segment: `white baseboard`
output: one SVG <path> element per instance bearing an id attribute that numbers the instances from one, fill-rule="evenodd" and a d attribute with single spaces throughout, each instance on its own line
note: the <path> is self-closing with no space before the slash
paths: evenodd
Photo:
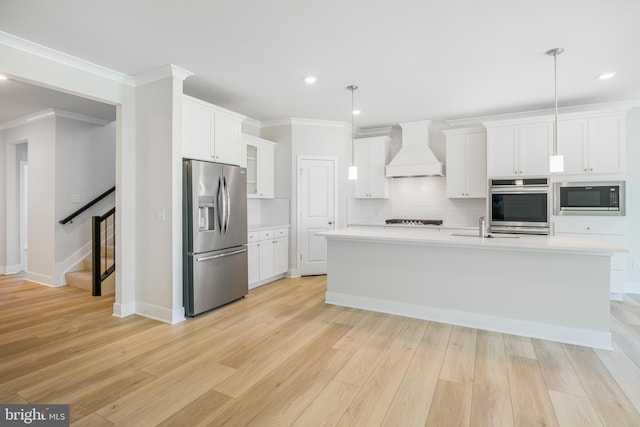
<path id="1" fill-rule="evenodd" d="M 91 241 L 89 241 L 63 261 L 54 265 L 54 283 L 62 285 L 66 285 L 66 279 L 65 274 L 69 272 L 81 270 L 81 265 L 84 259 L 91 254 L 92 249 L 91 245 Z"/>
<path id="2" fill-rule="evenodd" d="M 0 266 L 0 274 L 7 275 L 11 275 L 16 274 L 22 271 L 22 266 L 20 265 L 11 265 L 9 266 Z"/>
<path id="3" fill-rule="evenodd" d="M 53 277 L 36 273 L 31 272 L 27 272 L 25 276 L 25 280 L 36 283 L 52 287 L 56 287 L 61 285 L 55 285 L 53 282 Z"/>
<path id="4" fill-rule="evenodd" d="M 613 301 L 624 301 L 624 293 L 615 293 L 611 292 L 610 295 L 610 300 Z"/>
<path id="5" fill-rule="evenodd" d="M 135 303 L 136 310 L 136 314 L 166 323 L 173 324 L 181 322 L 185 320 L 184 308 L 172 310 L 146 303 Z"/>
<path id="6" fill-rule="evenodd" d="M 612 346 L 611 336 L 610 332 L 600 332 L 513 319 L 425 306 L 331 292 L 326 292 L 326 303 L 421 319 L 467 327 L 554 341 L 590 347 L 611 350 Z"/>
<path id="7" fill-rule="evenodd" d="M 250 290 L 272 282 L 280 279 L 286 276 L 284 274 L 280 274 L 257 282 L 251 283 L 248 285 L 248 289 Z"/>
<path id="8" fill-rule="evenodd" d="M 136 314 L 135 307 L 135 303 L 119 304 L 121 303 L 114 303 L 113 308 L 113 316 L 121 318 L 127 317 L 131 315 Z"/>
<path id="9" fill-rule="evenodd" d="M 300 276 L 298 269 L 293 268 L 295 269 L 290 269 L 285 273 L 285 277 L 290 278 L 299 278 Z"/>

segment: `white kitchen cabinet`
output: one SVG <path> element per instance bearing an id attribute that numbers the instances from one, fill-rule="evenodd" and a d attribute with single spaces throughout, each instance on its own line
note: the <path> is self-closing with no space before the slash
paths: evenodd
<path id="1" fill-rule="evenodd" d="M 625 247 L 625 217 L 585 216 L 553 216 L 555 234 L 560 235 L 576 237 L 587 237 L 601 240 L 621 246 Z M 622 296 L 624 292 L 626 253 L 615 253 L 611 259 L 611 266 L 610 285 L 611 299 L 618 300 L 622 300 Z"/>
<path id="2" fill-rule="evenodd" d="M 248 258 L 249 288 L 251 289 L 265 284 L 283 277 L 288 268 L 288 228 L 284 227 L 278 227 L 276 228 L 267 228 L 256 231 L 250 231 L 248 241 Z"/>
<path id="3" fill-rule="evenodd" d="M 389 160 L 389 152 L 391 140 L 388 136 L 376 137 L 362 138 L 354 140 L 354 163 L 357 167 L 358 173 L 358 177 L 354 184 L 354 198 L 372 198 L 385 199 L 389 197 L 389 179 L 385 177 L 385 167 Z"/>
<path id="4" fill-rule="evenodd" d="M 260 275 L 259 254 L 259 249 L 258 242 L 249 242 L 247 246 L 248 260 L 248 280 L 249 284 L 257 282 L 260 280 L 259 273 Z"/>
<path id="5" fill-rule="evenodd" d="M 558 153 L 564 155 L 564 174 L 587 174 L 610 173 L 624 173 L 624 114 L 614 113 L 570 119 L 559 119 L 558 128 Z"/>
<path id="6" fill-rule="evenodd" d="M 270 199 L 274 198 L 275 166 L 275 143 L 264 139 L 249 135 L 243 134 L 242 139 L 246 149 L 247 187 L 247 197 L 252 198 L 261 198 Z"/>
<path id="7" fill-rule="evenodd" d="M 443 131 L 446 136 L 446 154 L 447 166 L 446 182 L 448 198 L 486 198 L 487 181 L 486 164 L 486 132 L 482 129 L 452 129 Z"/>
<path id="8" fill-rule="evenodd" d="M 188 158 L 237 165 L 241 165 L 241 124 L 245 116 L 224 109 L 189 96 L 183 94 L 183 157 Z"/>
<path id="9" fill-rule="evenodd" d="M 487 173 L 488 177 L 539 176 L 549 175 L 549 157 L 551 153 L 553 137 L 553 124 L 550 120 L 541 122 L 521 123 L 485 123 L 487 130 Z"/>

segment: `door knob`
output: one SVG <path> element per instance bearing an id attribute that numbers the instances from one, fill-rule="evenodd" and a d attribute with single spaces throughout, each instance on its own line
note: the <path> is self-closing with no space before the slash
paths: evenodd
<path id="1" fill-rule="evenodd" d="M 329 221 L 328 224 L 331 225 L 334 223 L 331 221 Z"/>

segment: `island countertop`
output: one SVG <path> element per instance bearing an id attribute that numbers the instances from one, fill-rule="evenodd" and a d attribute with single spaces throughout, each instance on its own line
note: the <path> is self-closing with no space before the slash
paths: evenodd
<path id="1" fill-rule="evenodd" d="M 490 250 L 500 250 L 554 252 L 601 255 L 612 255 L 618 252 L 629 252 L 626 248 L 593 238 L 583 237 L 559 236 L 492 234 L 492 237 L 479 238 L 477 231 L 466 230 L 460 231 L 421 229 L 368 227 L 350 227 L 319 233 L 318 234 L 330 239 L 395 243 L 468 248 L 480 248 Z"/>

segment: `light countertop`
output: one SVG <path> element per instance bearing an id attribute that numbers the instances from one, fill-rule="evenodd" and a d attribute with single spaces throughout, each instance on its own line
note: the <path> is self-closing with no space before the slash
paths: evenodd
<path id="1" fill-rule="evenodd" d="M 248 226 L 248 231 L 252 232 L 266 230 L 280 228 L 288 228 L 291 226 L 288 224 L 251 224 L 249 225 Z"/>
<path id="2" fill-rule="evenodd" d="M 352 227 L 317 233 L 329 239 L 378 242 L 383 243 L 397 243 L 468 248 L 480 248 L 490 250 L 528 251 L 545 252 L 555 252 L 600 255 L 612 255 L 617 252 L 629 252 L 626 248 L 600 240 L 586 237 L 523 235 L 495 234 L 490 238 L 479 238 L 476 230 L 450 231 L 446 230 L 397 227 Z"/>

